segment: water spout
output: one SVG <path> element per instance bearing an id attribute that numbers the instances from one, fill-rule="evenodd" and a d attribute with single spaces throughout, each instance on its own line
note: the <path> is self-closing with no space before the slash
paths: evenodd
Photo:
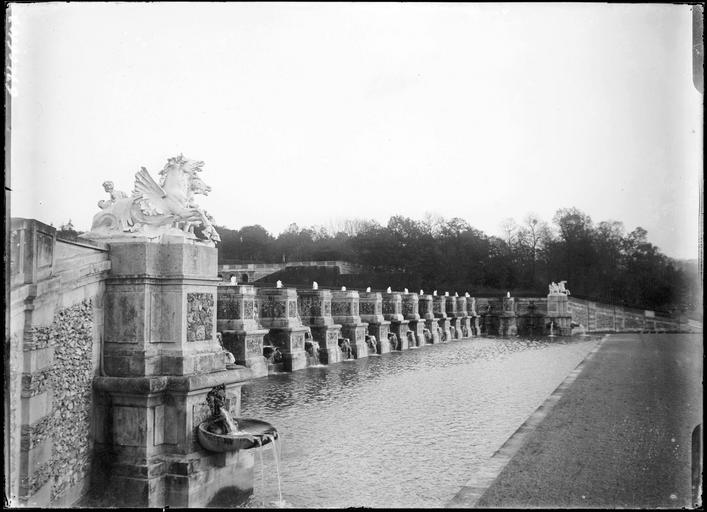
<path id="1" fill-rule="evenodd" d="M 319 343 L 315 341 L 311 340 L 305 340 L 305 351 L 307 354 L 307 360 L 308 366 L 318 366 L 320 363 L 319 353 L 320 353 Z"/>
<path id="2" fill-rule="evenodd" d="M 348 360 L 352 359 L 353 354 L 353 350 L 351 346 L 349 338 L 340 338 L 338 343 L 343 355 L 346 355 L 345 359 Z"/>

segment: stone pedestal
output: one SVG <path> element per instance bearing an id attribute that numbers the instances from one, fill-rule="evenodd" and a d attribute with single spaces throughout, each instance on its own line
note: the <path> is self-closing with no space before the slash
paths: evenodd
<path id="1" fill-rule="evenodd" d="M 433 300 L 433 296 L 428 294 L 419 296 L 418 301 L 418 311 L 422 321 L 424 321 L 426 333 L 427 335 L 426 342 L 432 344 L 440 343 L 441 336 L 440 335 L 440 328 L 434 315 Z"/>
<path id="2" fill-rule="evenodd" d="M 267 361 L 263 355 L 263 340 L 268 331 L 259 325 L 257 318 L 255 288 L 251 285 L 232 285 L 221 283 L 218 287 L 217 318 L 217 329 L 222 335 L 224 348 L 232 353 L 237 364 L 250 368 L 255 378 L 268 375 Z"/>
<path id="3" fill-rule="evenodd" d="M 457 313 L 459 316 L 459 326 L 460 334 L 462 338 L 468 338 L 472 336 L 470 324 L 470 318 L 467 311 L 467 297 L 456 297 L 457 307 Z"/>
<path id="4" fill-rule="evenodd" d="M 354 357 L 359 358 L 368 357 L 368 347 L 365 338 L 368 328 L 368 323 L 362 322 L 359 313 L 359 295 L 357 291 L 332 290 L 332 317 L 337 324 L 341 324 L 342 327 L 341 332 L 343 338 L 349 338 Z"/>
<path id="5" fill-rule="evenodd" d="M 302 323 L 311 329 L 312 337 L 319 345 L 319 359 L 321 363 L 326 364 L 336 363 L 342 361 L 342 354 L 337 342 L 341 336 L 341 324 L 335 324 L 332 315 L 332 293 L 328 290 L 308 290 L 298 290 L 298 301 L 299 313 Z"/>
<path id="6" fill-rule="evenodd" d="M 436 318 L 441 331 L 440 336 L 440 342 L 445 343 L 451 341 L 450 322 L 446 313 L 446 296 L 433 296 L 433 312 Z"/>
<path id="7" fill-rule="evenodd" d="M 409 322 L 404 317 L 402 313 L 402 298 L 400 293 L 396 292 L 382 293 L 383 303 L 383 315 L 385 319 L 391 322 L 391 332 L 397 336 L 398 340 L 398 345 L 397 350 L 406 350 L 409 346 L 408 334 Z"/>
<path id="8" fill-rule="evenodd" d="M 259 318 L 262 325 L 269 330 L 264 339 L 266 344 L 278 348 L 283 356 L 283 371 L 294 371 L 306 367 L 305 334 L 309 329 L 302 325 L 298 312 L 297 293 L 294 288 L 259 288 L 257 292 L 259 307 Z"/>
<path id="9" fill-rule="evenodd" d="M 388 338 L 388 334 L 390 331 L 390 322 L 385 319 L 382 313 L 382 295 L 378 292 L 359 292 L 359 308 L 361 320 L 368 324 L 368 334 L 376 338 L 377 354 L 390 353 L 390 344 Z"/>
<path id="10" fill-rule="evenodd" d="M 410 323 L 408 324 L 409 332 L 413 333 L 415 341 L 415 346 L 419 347 L 426 344 L 426 340 L 424 335 L 425 323 L 424 319 L 422 319 L 419 313 L 419 296 L 414 293 L 401 293 L 402 301 L 402 311 L 404 318 Z"/>
<path id="11" fill-rule="evenodd" d="M 503 310 L 501 316 L 500 315 L 499 335 L 504 336 L 513 336 L 517 335 L 516 315 L 514 298 L 510 297 L 503 297 Z"/>
<path id="12" fill-rule="evenodd" d="M 473 297 L 469 297 L 467 300 L 467 312 L 471 319 L 470 323 L 472 331 L 472 335 L 477 336 L 481 336 L 481 329 L 479 323 L 479 315 L 476 310 L 476 299 Z"/>
<path id="13" fill-rule="evenodd" d="M 546 334 L 550 334 L 549 324 L 553 322 L 554 335 L 567 336 L 571 335 L 571 315 L 569 311 L 569 302 L 566 293 L 549 293 L 547 299 Z"/>
<path id="14" fill-rule="evenodd" d="M 226 455 L 207 452 L 198 445 L 195 428 L 211 414 L 204 398 L 215 385 L 225 384 L 231 415 L 240 415 L 240 386 L 253 375 L 250 369 L 236 365 L 226 368 L 224 354 L 216 336 L 217 284 L 216 248 L 180 239 L 171 243 L 166 236 L 161 243 L 133 239 L 110 242 L 111 276 L 106 282 L 103 356 L 105 376 L 94 378 L 95 401 L 94 444 L 98 463 L 94 469 L 97 481 L 119 501 L 116 505 L 147 507 L 205 507 L 223 490 L 244 497 L 252 492 L 254 457 L 248 450 Z"/>

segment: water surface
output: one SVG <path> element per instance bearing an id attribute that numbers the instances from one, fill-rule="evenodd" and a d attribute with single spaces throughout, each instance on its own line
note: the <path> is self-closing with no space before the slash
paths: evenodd
<path id="1" fill-rule="evenodd" d="M 481 338 L 436 345 L 257 379 L 243 387 L 242 416 L 260 418 L 273 424 L 281 434 L 281 484 L 283 499 L 293 507 L 444 507 L 467 481 L 472 470 L 482 466 L 597 344 L 597 338 L 547 338 L 535 340 Z M 279 497 L 272 452 L 268 447 L 264 453 L 265 484 L 261 484 L 261 461 L 256 453 L 254 491 L 249 506 L 268 506 Z"/>

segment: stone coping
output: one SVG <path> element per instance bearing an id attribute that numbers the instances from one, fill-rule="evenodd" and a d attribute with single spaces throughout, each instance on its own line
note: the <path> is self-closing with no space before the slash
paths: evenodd
<path id="1" fill-rule="evenodd" d="M 98 390 L 129 394 L 161 393 L 167 391 L 189 392 L 213 387 L 220 384 L 230 384 L 249 381 L 252 377 L 252 369 L 242 366 L 236 368 L 205 374 L 182 376 L 127 377 L 116 377 L 102 376 L 94 378 L 94 386 Z"/>

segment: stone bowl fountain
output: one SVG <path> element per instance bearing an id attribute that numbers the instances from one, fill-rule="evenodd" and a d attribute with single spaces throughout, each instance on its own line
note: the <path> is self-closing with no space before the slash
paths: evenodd
<path id="1" fill-rule="evenodd" d="M 233 418 L 227 408 L 226 403 L 225 384 L 220 384 L 211 389 L 206 398 L 207 403 L 212 412 L 211 417 L 200 423 L 197 429 L 197 436 L 199 443 L 204 449 L 214 452 L 229 452 L 239 450 L 244 450 L 262 446 L 278 438 L 278 432 L 274 426 L 262 420 L 251 418 Z"/>
<path id="2" fill-rule="evenodd" d="M 220 434 L 209 431 L 221 419 L 213 419 L 202 422 L 198 428 L 198 439 L 201 446 L 208 451 L 217 452 L 226 452 L 251 449 L 257 447 L 267 444 L 278 438 L 278 433 L 275 427 L 264 421 L 251 418 L 234 418 L 238 426 L 238 432 Z"/>

